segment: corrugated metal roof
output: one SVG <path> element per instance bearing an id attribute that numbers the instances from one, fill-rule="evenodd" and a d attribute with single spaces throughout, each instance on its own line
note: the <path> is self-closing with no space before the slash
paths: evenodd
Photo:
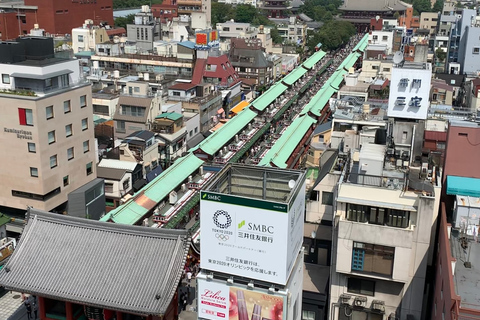
<path id="1" fill-rule="evenodd" d="M 321 50 L 319 51 L 318 51 L 309 57 L 302 65 L 307 68 L 310 69 L 327 54 L 323 51 Z"/>
<path id="2" fill-rule="evenodd" d="M 282 81 L 283 82 L 289 85 L 292 85 L 297 82 L 297 80 L 301 78 L 304 74 L 308 72 L 306 69 L 297 67 L 294 71 L 289 73 Z"/>
<path id="3" fill-rule="evenodd" d="M 146 315 L 164 315 L 176 291 L 182 273 L 189 247 L 190 240 L 186 230 L 171 230 L 117 225 L 29 209 L 29 219 L 22 234 L 19 244 L 8 262 L 0 272 L 0 284 L 11 290 L 102 308 Z M 155 274 L 162 275 L 155 278 Z"/>
<path id="4" fill-rule="evenodd" d="M 262 111 L 267 107 L 278 97 L 283 93 L 286 91 L 287 87 L 281 83 L 277 83 L 269 89 L 254 101 L 252 102 L 252 106 L 259 111 Z"/>
<path id="5" fill-rule="evenodd" d="M 191 41 L 182 41 L 177 44 L 178 45 L 191 49 L 194 49 L 195 47 L 195 43 Z"/>
<path id="6" fill-rule="evenodd" d="M 250 122 L 255 118 L 256 114 L 255 112 L 249 109 L 245 109 L 230 120 L 224 125 L 196 147 L 193 150 L 201 149 L 204 152 L 212 156 L 219 150 L 241 130 Z"/>
<path id="7" fill-rule="evenodd" d="M 452 176 L 448 175 L 447 178 L 447 195 L 459 195 L 475 197 L 480 197 L 480 179 L 476 178 L 464 177 L 456 176 Z"/>
<path id="8" fill-rule="evenodd" d="M 164 171 L 151 182 L 134 195 L 132 200 L 110 212 L 107 218 L 102 219 L 102 221 L 111 220 L 116 223 L 134 225 L 141 219 L 157 204 L 162 200 L 184 180 L 202 165 L 203 161 L 198 158 L 193 154 L 190 154 L 185 157 L 179 158 L 174 164 Z"/>
<path id="9" fill-rule="evenodd" d="M 130 171 L 134 171 L 134 170 L 138 164 L 135 162 L 126 161 L 111 159 L 102 159 L 100 163 L 99 162 L 98 167 L 109 168 L 120 169 L 124 169 Z"/>
<path id="10" fill-rule="evenodd" d="M 258 166 L 270 166 L 270 162 L 271 162 L 280 168 L 287 168 L 286 162 L 311 126 L 316 123 L 316 120 L 308 116 L 304 116 L 296 119 L 281 136 L 260 162 Z"/>

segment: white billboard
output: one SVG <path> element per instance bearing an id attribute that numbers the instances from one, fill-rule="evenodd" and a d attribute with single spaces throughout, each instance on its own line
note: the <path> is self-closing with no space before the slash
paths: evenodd
<path id="1" fill-rule="evenodd" d="M 197 286 L 198 294 L 197 298 L 198 304 L 198 316 L 200 319 L 219 320 L 248 320 L 252 319 L 257 320 L 267 319 L 274 320 L 284 320 L 288 313 L 284 310 L 287 305 L 287 297 L 260 291 L 256 288 L 252 289 L 247 289 L 234 286 L 228 286 L 224 283 L 197 278 Z"/>
<path id="2" fill-rule="evenodd" d="M 289 205 L 248 198 L 244 198 L 209 192 L 201 192 L 200 224 L 201 268 L 245 277 L 282 285 L 286 284 L 296 258 L 303 242 L 303 227 L 305 203 L 305 190 L 303 184 L 296 195 L 292 199 Z"/>

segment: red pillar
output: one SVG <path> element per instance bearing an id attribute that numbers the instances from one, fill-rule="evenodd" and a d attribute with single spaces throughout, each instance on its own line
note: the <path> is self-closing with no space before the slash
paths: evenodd
<path id="1" fill-rule="evenodd" d="M 37 297 L 38 309 L 38 315 L 40 320 L 45 320 L 46 318 L 46 312 L 45 305 L 45 301 L 43 297 Z"/>
<path id="2" fill-rule="evenodd" d="M 116 319 L 119 320 L 123 320 L 123 317 L 122 312 L 118 311 L 116 313 Z"/>
<path id="3" fill-rule="evenodd" d="M 67 320 L 71 320 L 75 319 L 73 317 L 73 311 L 72 304 L 69 302 L 64 303 L 66 304 L 66 318 Z"/>

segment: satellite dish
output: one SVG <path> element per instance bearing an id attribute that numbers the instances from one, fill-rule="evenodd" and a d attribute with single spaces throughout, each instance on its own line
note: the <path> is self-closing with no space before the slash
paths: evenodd
<path id="1" fill-rule="evenodd" d="M 395 52 L 395 53 L 393 57 L 393 63 L 395 64 L 399 64 L 403 62 L 403 53 L 399 51 Z"/>
<path id="2" fill-rule="evenodd" d="M 292 189 L 293 189 L 296 183 L 295 180 L 290 180 L 288 183 L 289 188 Z"/>

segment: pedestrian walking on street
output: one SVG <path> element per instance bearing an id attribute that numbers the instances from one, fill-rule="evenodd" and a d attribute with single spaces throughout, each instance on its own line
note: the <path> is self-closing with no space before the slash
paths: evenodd
<path id="1" fill-rule="evenodd" d="M 34 319 L 36 320 L 38 316 L 38 306 L 36 302 L 33 302 L 33 307 L 34 317 L 35 317 Z"/>
<path id="2" fill-rule="evenodd" d="M 28 319 L 31 319 L 32 318 L 31 311 L 32 313 L 32 308 L 30 303 L 27 299 L 24 303 L 25 309 L 26 307 L 27 315 Z"/>

